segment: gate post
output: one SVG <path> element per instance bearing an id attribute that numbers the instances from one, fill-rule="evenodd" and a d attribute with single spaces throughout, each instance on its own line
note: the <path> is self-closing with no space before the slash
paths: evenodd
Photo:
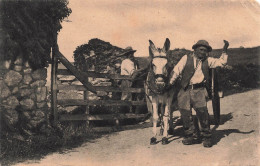
<path id="1" fill-rule="evenodd" d="M 57 57 L 56 53 L 58 48 L 57 47 L 57 34 L 55 31 L 54 43 L 52 49 L 52 55 L 51 78 L 51 113 L 53 120 L 53 126 L 57 126 L 58 117 L 57 108 L 57 72 L 58 64 Z"/>
<path id="2" fill-rule="evenodd" d="M 86 89 L 83 94 L 84 96 L 84 100 L 87 101 L 88 101 L 88 92 Z M 89 107 L 87 104 L 85 107 L 85 114 L 88 115 L 89 115 Z M 87 120 L 86 123 L 87 127 L 89 127 L 90 122 Z M 87 77 L 87 79 L 88 79 L 88 78 Z"/>

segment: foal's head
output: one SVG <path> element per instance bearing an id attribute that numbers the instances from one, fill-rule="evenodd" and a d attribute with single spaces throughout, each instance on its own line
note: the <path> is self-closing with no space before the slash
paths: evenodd
<path id="1" fill-rule="evenodd" d="M 155 79 L 155 83 L 158 89 L 163 89 L 165 86 L 167 82 L 168 72 L 168 66 L 167 51 L 169 50 L 170 46 L 170 40 L 167 38 L 162 49 L 160 48 L 156 48 L 154 44 L 150 39 L 149 41 L 150 45 L 149 48 L 151 63 L 151 71 L 153 72 Z"/>

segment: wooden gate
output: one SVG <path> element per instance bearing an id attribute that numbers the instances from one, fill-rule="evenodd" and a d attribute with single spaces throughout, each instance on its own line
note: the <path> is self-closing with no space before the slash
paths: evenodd
<path id="1" fill-rule="evenodd" d="M 132 106 L 145 106 L 147 102 L 143 101 L 134 101 L 112 100 L 88 100 L 88 91 L 96 94 L 98 91 L 113 92 L 119 92 L 140 93 L 144 93 L 144 88 L 124 88 L 109 86 L 94 86 L 88 82 L 88 77 L 99 78 L 105 78 L 119 80 L 127 80 L 132 79 L 128 76 L 120 75 L 104 73 L 98 73 L 91 71 L 84 72 L 80 71 L 67 60 L 59 51 L 59 50 L 54 47 L 52 55 L 52 63 L 51 84 L 52 106 L 53 124 L 56 125 L 58 121 L 73 121 L 84 120 L 88 122 L 94 120 L 115 120 L 116 124 L 119 125 L 119 120 L 123 119 L 132 118 L 144 118 L 148 116 L 148 114 L 134 114 L 133 112 L 125 113 L 102 114 L 94 115 L 89 114 L 89 106 L 94 106 L 98 105 L 105 106 L 127 106 L 131 109 Z M 75 115 L 58 115 L 58 105 L 65 106 L 85 106 L 86 112 L 85 114 Z M 64 99 L 58 100 L 57 95 L 60 90 L 75 90 L 84 92 L 84 96 L 81 100 L 75 99 Z M 76 77 L 83 85 L 62 85 L 57 83 L 57 75 L 72 75 Z M 67 69 L 58 69 L 58 63 L 62 63 Z"/>

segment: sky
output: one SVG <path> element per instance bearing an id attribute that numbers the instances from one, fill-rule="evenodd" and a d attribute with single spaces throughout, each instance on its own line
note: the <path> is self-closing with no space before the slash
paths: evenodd
<path id="1" fill-rule="evenodd" d="M 157 47 L 162 48 L 166 38 L 170 38 L 171 44 L 170 49 L 181 48 L 191 49 L 193 44 L 195 44 L 198 40 L 203 39 L 207 40 L 211 46 L 215 49 L 223 47 L 223 39 L 228 40 L 230 44 L 230 48 L 242 47 L 249 47 L 260 46 L 260 2 L 252 0 L 160 0 L 73 0 L 69 0 L 69 6 L 72 10 L 71 15 L 62 22 L 62 28 L 58 36 L 58 42 L 60 51 L 67 57 L 69 61 L 73 61 L 73 52 L 78 45 L 87 44 L 90 39 L 97 38 L 109 42 L 113 45 L 123 48 L 130 46 L 137 51 L 134 56 L 148 56 L 149 39 L 153 41 Z"/>

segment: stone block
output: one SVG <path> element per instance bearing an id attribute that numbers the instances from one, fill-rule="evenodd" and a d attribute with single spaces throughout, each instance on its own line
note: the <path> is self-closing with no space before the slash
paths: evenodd
<path id="1" fill-rule="evenodd" d="M 20 93 L 21 97 L 23 97 L 31 95 L 33 93 L 33 89 L 20 89 Z"/>
<path id="2" fill-rule="evenodd" d="M 23 70 L 24 74 L 28 74 L 32 73 L 32 69 L 30 68 L 26 68 Z"/>
<path id="3" fill-rule="evenodd" d="M 39 108 L 47 107 L 47 103 L 45 102 L 37 102 L 36 104 L 38 109 Z"/>
<path id="4" fill-rule="evenodd" d="M 14 87 L 12 91 L 12 94 L 17 94 L 19 90 L 19 88 L 18 87 Z"/>
<path id="5" fill-rule="evenodd" d="M 45 80 L 47 77 L 47 69 L 45 68 L 41 68 L 43 69 L 39 69 L 32 72 L 32 78 L 35 80 Z"/>
<path id="6" fill-rule="evenodd" d="M 0 80 L 0 96 L 2 99 L 7 97 L 11 95 L 11 91 L 10 90 L 3 80 Z"/>
<path id="7" fill-rule="evenodd" d="M 33 100 L 31 99 L 25 99 L 21 101 L 20 100 L 20 105 L 21 105 L 23 109 L 28 110 L 32 110 L 34 108 L 35 104 Z"/>
<path id="8" fill-rule="evenodd" d="M 45 86 L 46 82 L 46 80 L 38 80 L 32 83 L 31 84 L 30 86 L 33 88 L 35 88 Z"/>
<path id="9" fill-rule="evenodd" d="M 36 100 L 36 96 L 35 93 L 32 93 L 29 98 L 35 101 Z"/>
<path id="10" fill-rule="evenodd" d="M 6 122 L 10 125 L 12 126 L 16 124 L 17 124 L 17 123 L 19 119 L 19 115 L 17 111 L 13 109 L 7 109 L 4 114 L 3 117 L 4 115 L 5 121 Z"/>
<path id="11" fill-rule="evenodd" d="M 39 123 L 35 120 L 31 120 L 30 119 L 29 124 L 31 127 L 32 128 L 36 128 Z"/>
<path id="12" fill-rule="evenodd" d="M 25 84 L 21 82 L 19 85 L 19 89 L 22 89 L 29 88 L 29 85 Z"/>
<path id="13" fill-rule="evenodd" d="M 19 84 L 22 79 L 22 75 L 20 73 L 13 70 L 10 70 L 9 73 L 8 71 L 4 77 L 4 80 L 7 85 L 10 86 L 14 86 Z"/>
<path id="14" fill-rule="evenodd" d="M 45 101 L 47 96 L 47 87 L 38 87 L 37 90 L 36 99 L 37 97 L 37 102 Z"/>
<path id="15" fill-rule="evenodd" d="M 30 74 L 25 74 L 23 79 L 23 83 L 28 85 L 29 84 L 33 81 L 33 80 Z"/>
<path id="16" fill-rule="evenodd" d="M 33 128 L 37 128 L 39 124 L 43 122 L 45 119 L 37 120 L 32 119 L 31 121 L 30 119 L 29 125 L 33 126 L 31 127 Z"/>
<path id="17" fill-rule="evenodd" d="M 28 111 L 22 111 L 23 118 L 26 118 L 24 120 L 28 121 L 29 120 L 32 118 L 30 112 Z"/>
<path id="18" fill-rule="evenodd" d="M 35 116 L 38 120 L 41 119 L 45 119 L 45 113 L 41 110 L 36 110 L 35 112 Z"/>
<path id="19" fill-rule="evenodd" d="M 7 108 L 14 109 L 19 105 L 19 103 L 18 99 L 14 96 L 11 96 L 7 98 L 5 102 L 5 106 L 6 105 L 5 107 Z"/>
<path id="20" fill-rule="evenodd" d="M 19 65 L 15 65 L 14 68 L 14 70 L 18 72 L 22 71 L 23 67 L 24 66 Z"/>

